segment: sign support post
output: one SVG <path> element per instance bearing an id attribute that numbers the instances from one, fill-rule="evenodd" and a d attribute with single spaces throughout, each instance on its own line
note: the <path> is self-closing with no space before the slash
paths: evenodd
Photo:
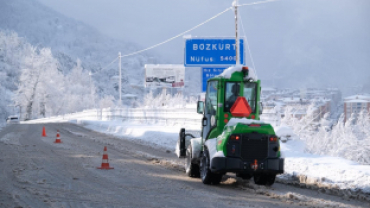
<path id="1" fill-rule="evenodd" d="M 240 63 L 240 57 L 239 46 L 239 42 L 238 25 L 238 11 L 237 13 L 238 7 L 238 0 L 236 0 L 234 1 L 235 13 L 235 29 L 236 37 L 235 35 L 236 51 L 236 65 L 239 65 Z"/>
<path id="2" fill-rule="evenodd" d="M 121 107 L 122 101 L 122 90 L 121 92 L 122 88 L 121 90 L 122 86 L 120 85 L 122 85 L 122 81 L 121 66 L 121 53 L 120 51 L 118 55 L 119 57 L 119 64 L 118 62 L 119 66 L 119 104 Z"/>

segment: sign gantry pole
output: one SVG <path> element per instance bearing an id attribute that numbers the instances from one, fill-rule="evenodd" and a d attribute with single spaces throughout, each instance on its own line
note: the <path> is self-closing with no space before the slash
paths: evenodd
<path id="1" fill-rule="evenodd" d="M 120 51 L 118 55 L 119 57 L 119 64 L 118 62 L 119 68 L 119 105 L 123 104 L 122 103 L 122 94 L 121 96 L 122 91 L 121 86 L 122 88 L 121 84 L 122 86 L 122 81 L 121 66 L 121 53 Z"/>
<path id="2" fill-rule="evenodd" d="M 240 59 L 239 42 L 238 25 L 238 11 L 237 13 L 238 7 L 238 0 L 234 0 L 233 5 L 234 3 L 235 17 L 235 35 L 236 41 L 235 39 L 236 49 L 236 65 L 239 65 L 240 63 Z"/>

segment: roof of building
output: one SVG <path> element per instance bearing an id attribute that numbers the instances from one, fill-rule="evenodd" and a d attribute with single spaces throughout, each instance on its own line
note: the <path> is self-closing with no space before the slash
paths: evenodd
<path id="1" fill-rule="evenodd" d="M 286 102 L 298 102 L 302 101 L 302 99 L 297 97 L 289 97 L 291 98 L 287 97 L 286 98 L 282 98 L 281 101 Z"/>
<path id="2" fill-rule="evenodd" d="M 370 103 L 370 100 L 364 100 L 358 99 L 354 99 L 352 100 L 346 100 L 345 103 Z"/>
<path id="3" fill-rule="evenodd" d="M 349 96 L 345 98 L 344 97 L 345 102 L 349 101 L 350 100 L 370 100 L 370 95 L 366 94 L 357 94 L 359 95 L 355 95 Z"/>

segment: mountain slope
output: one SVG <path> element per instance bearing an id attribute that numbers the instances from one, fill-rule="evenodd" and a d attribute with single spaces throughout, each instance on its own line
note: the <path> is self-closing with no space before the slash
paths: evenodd
<path id="1" fill-rule="evenodd" d="M 111 65 L 107 68 L 101 69 L 116 58 L 120 50 L 124 54 L 139 50 L 137 45 L 128 42 L 118 41 L 103 35 L 93 28 L 87 25 L 72 19 L 66 17 L 54 11 L 34 0 L 12 0 L 10 1 L 0 1 L 0 29 L 7 30 L 11 30 L 17 32 L 20 37 L 24 37 L 27 41 L 36 46 L 41 47 L 51 47 L 53 54 L 60 62 L 60 70 L 66 74 L 76 65 L 77 58 L 81 59 L 84 68 L 97 74 L 92 77 L 98 89 L 98 94 L 111 94 L 117 97 L 118 95 L 117 88 L 118 84 L 113 84 L 118 80 L 111 80 L 112 77 L 118 74 L 118 66 L 117 62 Z M 122 59 L 123 71 L 123 92 L 137 93 L 141 93 L 145 90 L 141 87 L 132 88 L 131 85 L 138 86 L 143 86 L 144 74 L 144 64 L 148 63 L 148 54 L 142 54 Z M 155 55 L 151 55 L 151 61 L 156 60 Z"/>

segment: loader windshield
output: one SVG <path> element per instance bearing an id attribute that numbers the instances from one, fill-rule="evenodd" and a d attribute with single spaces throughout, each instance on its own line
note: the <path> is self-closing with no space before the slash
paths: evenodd
<path id="1" fill-rule="evenodd" d="M 225 86 L 225 99 L 224 112 L 230 112 L 231 107 L 232 107 L 236 100 L 240 95 L 240 83 L 238 82 L 227 82 Z"/>
<path id="2" fill-rule="evenodd" d="M 225 86 L 225 99 L 224 112 L 230 112 L 231 107 L 233 106 L 238 96 L 244 96 L 248 102 L 251 108 L 253 113 L 255 112 L 256 102 L 256 88 L 257 84 L 253 82 L 245 82 L 242 90 L 241 87 L 242 83 L 238 82 L 227 82 Z"/>
<path id="3" fill-rule="evenodd" d="M 245 97 L 249 104 L 251 108 L 253 113 L 255 112 L 256 104 L 256 88 L 257 84 L 254 82 L 245 82 L 244 85 L 243 96 Z"/>

